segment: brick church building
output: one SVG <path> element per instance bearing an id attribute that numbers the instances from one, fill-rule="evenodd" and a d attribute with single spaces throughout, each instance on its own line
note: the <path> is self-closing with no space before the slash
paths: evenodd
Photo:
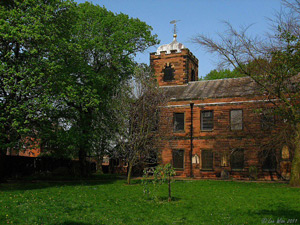
<path id="1" fill-rule="evenodd" d="M 198 81 L 198 59 L 182 44 L 176 41 L 178 35 L 174 34 L 174 40 L 169 44 L 160 46 L 156 52 L 150 54 L 150 64 L 153 69 L 159 85 L 165 92 L 169 98 L 169 102 L 162 109 L 162 115 L 169 118 L 172 122 L 161 125 L 161 129 L 165 129 L 166 135 L 160 139 L 161 159 L 163 164 L 172 163 L 177 176 L 188 177 L 198 177 L 215 178 L 228 176 L 240 179 L 247 179 L 251 176 L 260 179 L 276 179 L 289 178 L 291 164 L 288 146 L 284 145 L 279 148 L 266 148 L 271 136 L 277 133 L 279 128 L 275 128 L 276 118 L 270 113 L 265 113 L 272 109 L 260 89 L 252 79 L 246 77 L 227 79 Z M 256 109 L 262 109 L 259 114 Z"/>

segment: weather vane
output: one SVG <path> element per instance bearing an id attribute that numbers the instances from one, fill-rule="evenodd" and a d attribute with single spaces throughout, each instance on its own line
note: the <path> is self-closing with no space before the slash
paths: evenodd
<path id="1" fill-rule="evenodd" d="M 177 28 L 176 23 L 180 21 L 181 20 L 173 20 L 169 22 L 171 23 L 169 24 L 174 24 L 173 33 L 175 34 L 172 36 L 177 37 Z"/>

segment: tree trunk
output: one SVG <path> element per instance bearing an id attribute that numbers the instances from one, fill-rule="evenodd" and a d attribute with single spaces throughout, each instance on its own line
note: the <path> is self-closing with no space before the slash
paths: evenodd
<path id="1" fill-rule="evenodd" d="M 128 168 L 127 180 L 127 184 L 130 184 L 131 183 L 131 179 L 132 167 L 132 163 L 129 163 L 128 166 L 129 170 Z"/>
<path id="2" fill-rule="evenodd" d="M 168 192 L 169 190 L 168 202 L 172 201 L 171 200 L 171 178 L 169 175 L 168 180 Z"/>
<path id="3" fill-rule="evenodd" d="M 289 185 L 295 187 L 300 187 L 300 124 L 299 122 L 296 126 L 296 133 L 294 139 L 295 148 L 293 160 L 292 159 L 291 177 Z"/>
<path id="4" fill-rule="evenodd" d="M 98 173 L 103 174 L 102 164 L 103 162 L 103 156 L 101 155 L 102 156 L 97 156 L 97 162 L 96 160 L 97 164 L 97 169 Z"/>
<path id="5" fill-rule="evenodd" d="M 88 175 L 88 171 L 91 170 L 87 168 L 87 163 L 86 159 L 87 155 L 87 151 L 88 151 L 90 147 L 89 142 L 90 141 L 89 130 L 91 126 L 91 116 L 92 112 L 91 109 L 87 109 L 87 111 L 83 111 L 81 108 L 79 111 L 80 114 L 79 125 L 81 132 L 81 139 L 80 141 L 78 155 L 80 167 L 80 174 L 82 177 L 86 177 Z"/>

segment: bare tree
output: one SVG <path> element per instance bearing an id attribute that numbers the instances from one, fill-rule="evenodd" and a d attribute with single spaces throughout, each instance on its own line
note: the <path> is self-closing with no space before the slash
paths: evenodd
<path id="1" fill-rule="evenodd" d="M 285 7 L 283 11 L 278 14 L 273 22 L 273 28 L 272 33 L 267 35 L 263 38 L 249 36 L 247 33 L 249 27 L 245 27 L 238 30 L 233 27 L 230 23 L 225 22 L 227 29 L 225 33 L 219 34 L 220 42 L 201 34 L 196 36 L 193 41 L 207 49 L 208 52 L 215 53 L 220 57 L 220 63 L 223 65 L 232 66 L 238 69 L 244 74 L 252 78 L 261 87 L 265 97 L 274 107 L 274 112 L 280 115 L 280 118 L 288 124 L 292 131 L 290 139 L 293 144 L 294 150 L 290 183 L 291 186 L 300 186 L 300 103 L 299 98 L 300 92 L 300 77 L 298 74 L 300 71 L 300 65 L 299 61 L 300 57 L 300 1 L 297 0 L 292 3 L 287 1 L 283 1 Z"/>
<path id="2" fill-rule="evenodd" d="M 151 70 L 147 65 L 140 65 L 136 67 L 134 75 L 134 81 L 130 88 L 127 88 L 122 94 L 118 111 L 119 117 L 119 126 L 120 126 L 118 143 L 119 149 L 118 153 L 120 157 L 124 158 L 128 164 L 128 173 L 127 182 L 130 184 L 133 167 L 138 164 L 156 161 L 159 154 L 159 149 L 158 147 L 159 141 L 162 136 L 158 127 L 158 123 L 160 122 L 161 114 L 160 106 L 166 103 L 167 98 L 165 96 L 162 90 L 159 88 Z"/>

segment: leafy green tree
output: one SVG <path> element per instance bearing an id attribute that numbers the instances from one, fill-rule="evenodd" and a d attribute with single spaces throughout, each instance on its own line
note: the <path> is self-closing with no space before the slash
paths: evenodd
<path id="1" fill-rule="evenodd" d="M 204 78 L 203 76 L 203 80 L 213 80 L 217 79 L 234 78 L 243 77 L 245 76 L 236 69 L 232 70 L 228 69 L 223 69 L 219 70 L 213 69 L 215 70 L 211 70 Z"/>
<path id="2" fill-rule="evenodd" d="M 152 28 L 138 19 L 129 18 L 126 14 L 115 14 L 99 6 L 87 3 L 77 5 L 69 1 L 56 0 L 52 1 L 41 1 L 24 0 L 16 1 L 1 2 L 0 15 L 0 83 L 0 114 L 1 126 L 0 159 L 4 160 L 7 149 L 12 148 L 18 149 L 18 144 L 22 142 L 22 138 L 29 136 L 40 140 L 43 148 L 60 151 L 67 149 L 72 153 L 77 152 L 81 163 L 82 175 L 86 174 L 85 160 L 87 153 L 94 150 L 96 144 L 109 125 L 114 123 L 109 119 L 105 119 L 109 112 L 110 102 L 112 97 L 123 81 L 130 78 L 135 64 L 133 58 L 136 52 L 141 51 L 158 42 L 156 36 L 151 34 Z"/>
<path id="3" fill-rule="evenodd" d="M 247 76 L 252 78 L 256 83 L 260 85 L 268 101 L 274 105 L 274 113 L 278 114 L 282 120 L 292 129 L 292 135 L 289 137 L 294 146 L 290 184 L 292 186 L 300 186 L 300 104 L 299 100 L 300 90 L 300 80 L 299 78 L 300 66 L 299 62 L 300 58 L 300 35 L 299 31 L 300 5 L 299 1 L 292 2 L 284 1 L 290 13 L 286 14 L 279 14 L 278 19 L 274 21 L 276 29 L 273 34 L 264 39 L 254 38 L 249 37 L 246 32 L 248 29 L 236 30 L 227 22 L 228 32 L 221 38 L 222 42 L 215 41 L 204 35 L 197 36 L 193 41 L 205 47 L 208 51 L 217 53 L 220 57 L 222 64 L 227 64 L 233 66 Z M 247 65 L 251 62 L 250 66 Z"/>
<path id="4" fill-rule="evenodd" d="M 233 78 L 246 77 L 251 70 L 251 74 L 260 75 L 264 74 L 269 70 L 271 65 L 270 64 L 266 59 L 259 57 L 257 59 L 253 60 L 246 61 L 245 63 L 241 63 L 236 67 L 232 70 L 228 69 L 223 69 L 217 70 L 215 69 L 211 71 L 202 79 L 206 80 L 222 79 L 229 78 Z"/>
<path id="5" fill-rule="evenodd" d="M 133 57 L 137 52 L 142 51 L 152 45 L 158 43 L 156 36 L 151 34 L 152 28 L 145 23 L 121 13 L 117 14 L 113 13 L 102 7 L 86 2 L 77 6 L 75 11 L 77 20 L 72 27 L 72 36 L 71 41 L 67 49 L 61 52 L 61 58 L 65 58 L 64 63 L 66 64 L 61 69 L 56 78 L 57 84 L 58 101 L 61 106 L 62 116 L 63 120 L 72 127 L 65 133 L 70 133 L 74 140 L 73 145 L 78 152 L 78 157 L 81 163 L 81 167 L 82 175 L 86 175 L 86 168 L 85 161 L 87 154 L 93 152 L 97 148 L 96 144 L 105 141 L 103 138 L 110 132 L 108 128 L 115 125 L 114 120 L 108 119 L 109 117 L 112 98 L 124 82 L 132 76 L 135 65 Z"/>
<path id="6" fill-rule="evenodd" d="M 13 148 L 18 149 L 26 136 L 36 137 L 38 132 L 38 128 L 47 118 L 47 111 L 53 107 L 54 98 L 49 91 L 54 87 L 51 82 L 59 71 L 61 63 L 57 58 L 59 47 L 63 44 L 64 40 L 69 38 L 69 31 L 73 21 L 73 9 L 75 5 L 70 1 L 62 1 L 58 0 L 48 1 L 17 0 L 13 1 L 1 1 L 0 8 L 0 122 L 0 179 L 3 178 L 6 152 L 8 148 Z"/>

